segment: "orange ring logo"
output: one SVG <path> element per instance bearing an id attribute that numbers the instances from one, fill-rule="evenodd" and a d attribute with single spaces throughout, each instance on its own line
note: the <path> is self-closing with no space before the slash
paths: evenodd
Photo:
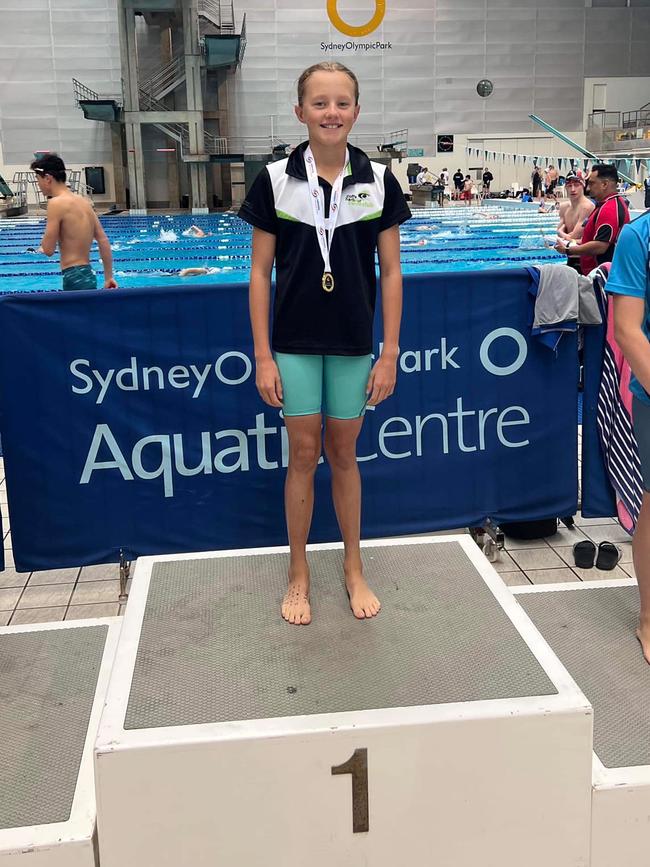
<path id="1" fill-rule="evenodd" d="M 346 23 L 338 14 L 337 5 L 338 0 L 327 0 L 327 9 L 328 15 L 332 24 L 336 29 L 345 34 L 352 37 L 362 37 L 372 32 L 378 28 L 382 22 L 385 14 L 386 6 L 386 0 L 375 0 L 375 12 L 367 23 L 359 26 L 353 26 Z"/>

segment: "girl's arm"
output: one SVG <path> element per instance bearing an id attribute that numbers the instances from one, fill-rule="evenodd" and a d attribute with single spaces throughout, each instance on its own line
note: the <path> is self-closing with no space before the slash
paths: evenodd
<path id="1" fill-rule="evenodd" d="M 614 309 L 615 339 L 629 364 L 635 376 L 646 392 L 650 393 L 650 343 L 644 333 L 642 328 L 645 315 L 645 302 L 644 298 L 639 298 L 617 294 L 613 296 Z"/>
<path id="2" fill-rule="evenodd" d="M 393 393 L 396 381 L 396 368 L 399 351 L 399 337 L 402 309 L 402 278 L 400 260 L 400 239 L 399 226 L 395 225 L 381 232 L 378 237 L 378 247 L 382 301 L 383 329 L 383 346 L 381 355 L 371 372 L 367 388 L 368 404 L 372 406 L 378 404 Z"/>
<path id="3" fill-rule="evenodd" d="M 252 243 L 252 259 L 249 289 L 249 310 L 253 337 L 256 368 L 256 386 L 263 400 L 268 404 L 275 407 L 282 407 L 282 387 L 279 372 L 272 355 L 269 333 L 270 295 L 271 274 L 275 255 L 276 236 L 254 227 Z"/>

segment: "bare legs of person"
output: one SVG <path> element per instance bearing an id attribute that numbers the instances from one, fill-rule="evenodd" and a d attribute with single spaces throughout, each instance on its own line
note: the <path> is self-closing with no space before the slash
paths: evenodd
<path id="1" fill-rule="evenodd" d="M 344 565 L 345 581 L 352 611 L 355 617 L 363 619 L 375 616 L 381 608 L 381 604 L 363 577 L 360 546 L 361 479 L 356 458 L 356 442 L 363 423 L 363 418 L 347 420 L 328 418 L 324 438 L 326 455 L 332 476 L 332 493 L 335 510 L 344 545 Z"/>
<path id="2" fill-rule="evenodd" d="M 633 541 L 633 558 L 636 576 L 638 581 L 641 605 L 639 626 L 636 632 L 637 637 L 641 645 L 646 662 L 650 663 L 650 493 L 644 493 L 642 508 L 638 519 Z"/>
<path id="3" fill-rule="evenodd" d="M 282 604 L 282 617 L 291 624 L 304 625 L 311 623 L 311 611 L 309 598 L 310 576 L 306 553 L 306 545 L 313 512 L 314 494 L 314 477 L 321 451 L 321 413 L 304 416 L 284 417 L 289 440 L 289 460 L 285 485 L 285 511 L 290 549 L 290 560 L 287 591 Z"/>
<path id="4" fill-rule="evenodd" d="M 286 417 L 285 422 L 289 439 L 289 462 L 285 486 L 285 507 L 290 549 L 289 584 L 282 605 L 282 616 L 287 622 L 304 626 L 312 621 L 309 597 L 310 575 L 306 554 L 306 545 L 313 512 L 314 494 L 314 477 L 321 449 L 321 415 Z M 363 422 L 363 418 L 347 420 L 327 418 L 325 435 L 325 450 L 332 475 L 332 492 L 335 509 L 344 544 L 344 570 L 346 587 L 354 616 L 360 619 L 376 615 L 381 607 L 380 602 L 368 586 L 363 575 L 360 551 L 360 519 L 361 485 L 356 456 L 356 441 Z"/>

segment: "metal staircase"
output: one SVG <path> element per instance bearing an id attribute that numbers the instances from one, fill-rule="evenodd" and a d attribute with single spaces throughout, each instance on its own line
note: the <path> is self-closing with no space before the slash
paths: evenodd
<path id="1" fill-rule="evenodd" d="M 199 17 L 204 20 L 200 23 L 200 27 L 212 24 L 212 28 L 216 27 L 222 35 L 231 35 L 235 33 L 235 28 L 233 0 L 199 0 L 199 8 L 198 6 Z M 201 37 L 205 34 L 201 32 Z"/>
<path id="2" fill-rule="evenodd" d="M 180 54 L 173 57 L 171 61 L 158 69 L 147 79 L 140 82 L 140 92 L 146 92 L 153 100 L 160 100 L 176 89 L 179 85 L 185 81 L 186 75 L 184 55 Z"/>
<path id="3" fill-rule="evenodd" d="M 167 122 L 151 124 L 180 144 L 181 148 L 181 157 L 186 161 L 191 161 L 195 158 L 201 158 L 201 154 L 191 154 L 190 149 L 189 132 L 186 124 L 171 121 Z M 227 138 L 215 136 L 204 130 L 204 155 L 217 155 L 227 153 Z M 141 111 L 167 112 L 171 110 L 158 99 L 154 97 L 141 86 L 139 92 Z"/>

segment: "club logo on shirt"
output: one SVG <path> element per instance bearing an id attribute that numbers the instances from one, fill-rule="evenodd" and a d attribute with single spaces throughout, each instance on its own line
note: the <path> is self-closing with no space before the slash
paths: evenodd
<path id="1" fill-rule="evenodd" d="M 375 206 L 369 191 L 362 191 L 357 194 L 352 193 L 346 195 L 345 200 L 347 204 L 353 207 L 370 208 L 374 208 Z"/>
<path id="2" fill-rule="evenodd" d="M 338 12 L 338 0 L 327 0 L 327 13 L 332 24 L 336 29 L 345 34 L 352 37 L 362 37 L 376 30 L 381 24 L 385 15 L 386 7 L 386 0 L 375 0 L 375 11 L 369 20 L 364 25 L 354 26 L 349 24 L 342 19 Z"/>

